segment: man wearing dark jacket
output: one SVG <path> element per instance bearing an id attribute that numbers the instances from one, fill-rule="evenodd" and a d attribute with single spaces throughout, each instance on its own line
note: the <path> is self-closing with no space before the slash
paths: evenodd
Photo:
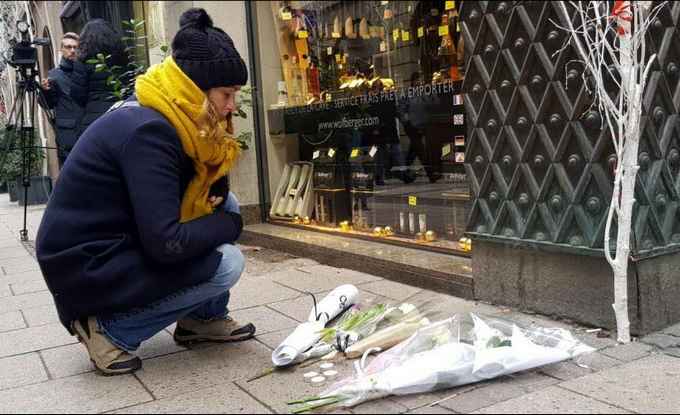
<path id="1" fill-rule="evenodd" d="M 81 341 L 98 371 L 106 375 L 131 373 L 141 367 L 141 360 L 131 354 L 145 341 L 177 321 L 174 337 L 178 343 L 207 341 L 230 342 L 247 340 L 254 336 L 255 328 L 252 324 L 241 325 L 228 316 L 229 291 L 239 279 L 244 268 L 244 257 L 234 243 L 240 235 L 243 225 L 237 201 L 231 192 L 215 189 L 226 182 L 221 179 L 236 160 L 238 143 L 225 137 L 221 122 L 235 109 L 235 94 L 247 81 L 247 69 L 228 35 L 212 25 L 210 17 L 201 9 L 191 9 L 183 15 L 173 45 L 173 57 L 151 68 L 137 80 L 136 97 L 97 119 L 83 134 L 65 166 L 45 212 L 37 237 L 37 257 L 48 286 L 53 295 L 62 324 Z"/>
<path id="2" fill-rule="evenodd" d="M 82 106 L 72 98 L 71 91 L 73 86 L 74 62 L 76 60 L 79 38 L 77 34 L 69 32 L 62 37 L 61 46 L 62 57 L 59 67 L 49 71 L 48 78 L 43 80 L 42 87 L 46 97 L 48 107 L 56 111 L 55 129 L 59 163 L 61 167 L 78 139 L 77 127 L 83 115 L 84 110 Z"/>

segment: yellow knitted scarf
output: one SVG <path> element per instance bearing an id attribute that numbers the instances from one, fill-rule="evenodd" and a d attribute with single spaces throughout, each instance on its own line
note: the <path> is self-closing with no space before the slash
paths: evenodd
<path id="1" fill-rule="evenodd" d="M 177 66 L 171 56 L 161 63 L 153 66 L 136 80 L 136 94 L 140 104 L 154 109 L 166 117 L 176 130 L 181 140 L 183 151 L 192 159 L 195 171 L 195 175 L 185 191 L 181 205 L 181 219 L 182 223 L 213 213 L 213 208 L 208 199 L 210 188 L 216 181 L 225 176 L 235 163 L 240 153 L 240 148 L 237 142 L 226 134 L 232 127 L 222 125 L 226 136 L 217 139 L 209 138 L 198 121 L 204 118 L 204 102 L 207 98 L 206 94 Z"/>

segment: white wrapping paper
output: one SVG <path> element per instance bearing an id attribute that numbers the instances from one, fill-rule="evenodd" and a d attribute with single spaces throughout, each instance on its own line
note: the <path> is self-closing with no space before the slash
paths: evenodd
<path id="1" fill-rule="evenodd" d="M 272 359 L 273 364 L 278 367 L 286 366 L 314 357 L 323 355 L 332 351 L 331 346 L 323 343 L 318 343 L 322 336 L 321 332 L 327 323 L 349 307 L 359 301 L 359 291 L 354 285 L 344 285 L 338 287 L 328 294 L 316 307 L 311 309 L 308 321 L 299 325 L 273 352 Z"/>
<path id="2" fill-rule="evenodd" d="M 347 284 L 337 287 L 332 291 L 321 301 L 317 304 L 316 311 L 313 307 L 308 317 L 308 321 L 323 321 L 324 325 L 339 315 L 340 313 L 359 301 L 359 291 L 355 286 Z"/>
<path id="3" fill-rule="evenodd" d="M 460 323 L 456 317 L 422 328 L 407 340 L 380 355 L 364 368 L 359 367 L 357 374 L 336 383 L 318 397 L 319 402 L 331 398 L 336 400 L 335 406 L 351 407 L 367 401 L 393 395 L 402 395 L 424 393 L 469 384 L 569 359 L 595 350 L 575 339 L 567 330 L 539 328 L 522 329 L 513 324 L 496 321 L 487 322 L 472 314 L 474 324 L 472 344 L 462 342 L 457 334 L 460 330 Z"/>

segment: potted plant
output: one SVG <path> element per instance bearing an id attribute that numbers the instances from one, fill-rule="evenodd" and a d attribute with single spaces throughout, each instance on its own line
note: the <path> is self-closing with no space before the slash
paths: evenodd
<path id="1" fill-rule="evenodd" d="M 44 176 L 42 167 L 44 156 L 43 152 L 39 148 L 33 147 L 29 148 L 26 153 L 28 168 L 28 179 L 30 184 L 27 195 L 25 194 L 22 173 L 22 159 L 23 155 L 21 150 L 19 141 L 14 130 L 7 130 L 3 136 L 4 140 L 2 148 L 7 149 L 13 145 L 13 148 L 8 151 L 5 158 L 5 162 L 0 167 L 0 181 L 6 182 L 10 195 L 10 202 L 18 201 L 22 206 L 25 202 L 29 205 L 46 204 L 52 189 L 51 177 Z M 30 136 L 29 140 L 34 141 Z"/>
<path id="2" fill-rule="evenodd" d="M 21 153 L 10 148 L 10 147 L 14 138 L 14 132 L 6 129 L 0 138 L 0 149 L 7 154 L 0 158 L 0 180 L 7 188 L 11 202 L 15 202 L 18 200 L 17 185 L 16 179 L 21 176 Z"/>

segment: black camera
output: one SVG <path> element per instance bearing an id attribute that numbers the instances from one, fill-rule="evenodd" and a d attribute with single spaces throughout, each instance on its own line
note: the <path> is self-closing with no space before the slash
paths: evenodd
<path id="1" fill-rule="evenodd" d="M 38 52 L 36 46 L 46 46 L 50 44 L 49 39 L 43 38 L 34 38 L 31 42 L 28 32 L 29 27 L 27 22 L 23 21 L 17 22 L 17 27 L 21 40 L 12 44 L 12 54 L 11 59 L 7 62 L 13 67 L 19 69 L 22 74 L 34 76 L 37 72 Z M 29 74 L 28 70 L 32 70 L 32 73 Z"/>

